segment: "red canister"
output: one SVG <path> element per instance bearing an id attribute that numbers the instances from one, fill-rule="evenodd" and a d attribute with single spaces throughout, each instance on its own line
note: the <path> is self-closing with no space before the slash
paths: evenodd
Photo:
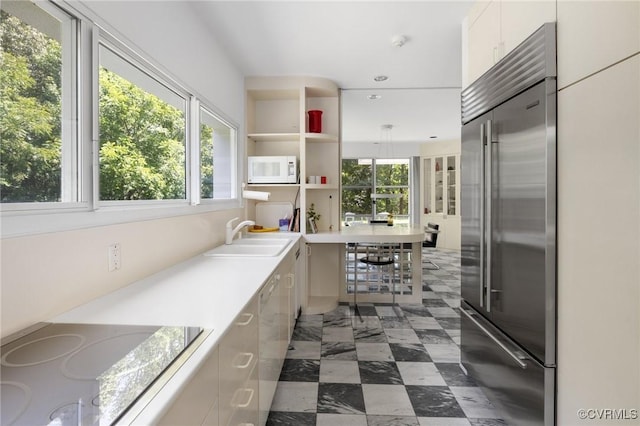
<path id="1" fill-rule="evenodd" d="M 309 133 L 322 133 L 322 115 L 323 111 L 319 110 L 308 110 L 309 120 Z"/>

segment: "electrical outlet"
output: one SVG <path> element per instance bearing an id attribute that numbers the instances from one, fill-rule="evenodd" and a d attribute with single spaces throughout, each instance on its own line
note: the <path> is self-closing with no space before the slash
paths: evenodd
<path id="1" fill-rule="evenodd" d="M 119 243 L 114 243 L 108 247 L 108 268 L 109 272 L 112 272 L 121 269 L 121 248 Z"/>

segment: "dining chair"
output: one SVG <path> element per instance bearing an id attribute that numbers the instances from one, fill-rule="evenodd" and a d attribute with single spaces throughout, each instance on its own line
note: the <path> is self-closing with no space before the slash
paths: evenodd
<path id="1" fill-rule="evenodd" d="M 423 247 L 436 248 L 437 244 L 437 240 L 439 232 L 439 225 L 434 223 L 427 223 L 425 230 L 425 239 L 422 244 Z M 428 258 L 425 260 L 434 266 L 425 269 L 437 270 L 441 268 L 430 259 Z"/>

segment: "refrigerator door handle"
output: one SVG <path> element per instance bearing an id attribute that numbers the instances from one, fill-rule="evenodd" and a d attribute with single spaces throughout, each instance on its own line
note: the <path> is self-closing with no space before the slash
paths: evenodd
<path id="1" fill-rule="evenodd" d="M 491 276 L 492 254 L 492 203 L 492 182 L 493 164 L 492 145 L 493 141 L 492 128 L 492 120 L 487 120 L 486 125 L 486 143 L 484 148 L 487 152 L 486 157 L 485 176 L 486 180 L 485 187 L 485 192 L 486 216 L 486 233 L 483 237 L 484 239 L 483 246 L 486 242 L 486 264 L 485 268 L 486 280 L 486 291 L 485 296 L 487 312 L 491 312 Z"/>
<path id="2" fill-rule="evenodd" d="M 485 202 L 486 196 L 485 189 L 485 169 L 486 165 L 485 150 L 486 142 L 485 127 L 485 123 L 480 124 L 480 139 L 481 147 L 480 151 L 481 155 L 481 170 L 482 170 L 480 182 L 480 215 L 479 219 L 480 223 L 480 247 L 479 260 L 480 264 L 479 295 L 479 306 L 484 307 L 485 274 L 485 244 L 486 240 L 485 235 Z"/>
<path id="3" fill-rule="evenodd" d="M 527 364 L 521 360 L 526 359 L 514 353 L 508 348 L 497 338 L 479 322 L 473 317 L 473 313 L 466 310 L 467 309 L 460 308 L 460 311 L 471 321 L 498 346 L 518 364 L 522 369 L 527 369 Z"/>

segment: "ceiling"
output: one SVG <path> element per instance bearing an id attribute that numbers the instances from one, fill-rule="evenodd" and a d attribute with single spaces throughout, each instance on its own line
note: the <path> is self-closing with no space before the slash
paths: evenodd
<path id="1" fill-rule="evenodd" d="M 191 4 L 243 73 L 248 76 L 271 75 L 307 75 L 323 77 L 333 80 L 343 89 L 342 117 L 343 143 L 380 141 L 381 125 L 393 124 L 391 139 L 395 142 L 417 142 L 458 138 L 460 133 L 461 23 L 472 1 L 321 1 L 199 1 Z M 392 44 L 393 37 L 401 35 L 407 39 L 401 48 Z M 376 82 L 374 76 L 387 75 L 388 81 Z M 366 97 L 376 93 L 382 97 L 372 101 Z"/>

